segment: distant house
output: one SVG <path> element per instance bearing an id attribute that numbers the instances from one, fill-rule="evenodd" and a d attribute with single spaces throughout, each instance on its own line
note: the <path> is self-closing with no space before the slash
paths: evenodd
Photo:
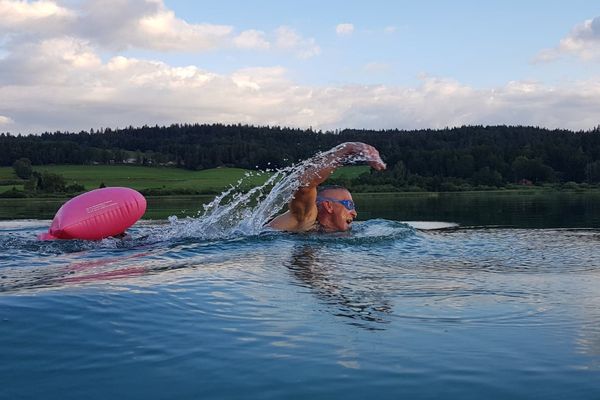
<path id="1" fill-rule="evenodd" d="M 128 158 L 124 160 L 124 163 L 127 164 L 133 164 L 137 163 L 137 159 L 135 158 Z"/>
<path id="2" fill-rule="evenodd" d="M 530 180 L 526 179 L 522 179 L 518 181 L 518 184 L 521 185 L 529 186 L 533 185 L 533 182 Z"/>

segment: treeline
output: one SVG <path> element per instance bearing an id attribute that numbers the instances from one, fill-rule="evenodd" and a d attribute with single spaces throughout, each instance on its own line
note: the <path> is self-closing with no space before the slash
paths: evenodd
<path id="1" fill-rule="evenodd" d="M 325 132 L 276 127 L 261 127 L 242 125 L 176 125 L 166 127 L 146 127 L 73 133 L 59 132 L 25 136 L 0 134 L 0 165 L 11 166 L 19 159 L 26 158 L 34 165 L 54 164 L 129 163 L 152 165 L 173 165 L 181 168 L 200 169 L 228 166 L 255 169 L 278 168 L 311 156 L 318 150 L 325 150 L 345 141 L 362 141 L 377 146 L 388 165 L 388 171 L 373 173 L 345 183 L 358 188 L 376 187 L 380 190 L 456 190 L 501 187 L 512 184 L 536 184 L 573 182 L 577 184 L 600 184 L 600 127 L 587 131 L 550 130 L 533 127 L 509 126 L 474 126 L 437 130 L 388 130 L 382 131 L 360 130 L 348 130 Z"/>

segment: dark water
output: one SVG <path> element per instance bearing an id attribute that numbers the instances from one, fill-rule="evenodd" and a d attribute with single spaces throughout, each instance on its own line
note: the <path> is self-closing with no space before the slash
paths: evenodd
<path id="1" fill-rule="evenodd" d="M 475 193 L 354 194 L 354 198 L 358 206 L 359 219 L 383 218 L 392 220 L 411 221 L 453 221 L 465 226 L 492 226 L 534 228 L 578 228 L 600 228 L 600 192 L 532 192 L 528 193 L 500 192 L 483 192 Z M 0 220 L 21 219 L 51 219 L 64 201 L 63 199 L 0 199 Z M 214 196 L 183 196 L 179 197 L 148 197 L 148 207 L 144 219 L 164 219 L 173 215 L 181 217 L 196 215 L 202 204 L 210 202 Z"/>
<path id="2" fill-rule="evenodd" d="M 31 219 L 0 221 L 0 398 L 13 399 L 204 399 L 344 398 L 355 399 L 439 398 L 600 399 L 600 241 L 598 196 L 591 194 L 493 197 L 479 195 L 414 197 L 356 196 L 361 219 L 350 235 L 294 235 L 269 232 L 256 235 L 207 240 L 185 227 L 160 221 L 145 221 L 134 226 L 129 240 L 37 242 L 34 235 L 48 227 L 50 215 L 19 215 Z M 398 221 L 435 220 L 461 223 L 456 229 L 418 230 Z M 197 200 L 179 203 L 172 199 L 168 205 L 149 205 L 169 215 L 195 207 Z"/>
<path id="3" fill-rule="evenodd" d="M 516 194 L 512 192 L 497 192 L 483 193 L 445 193 L 390 195 L 358 195 L 358 203 L 364 207 L 360 218 L 381 218 L 403 220 L 422 220 L 455 221 L 464 226 L 489 226 L 529 228 L 600 228 L 600 193 L 570 192 L 533 192 Z"/>

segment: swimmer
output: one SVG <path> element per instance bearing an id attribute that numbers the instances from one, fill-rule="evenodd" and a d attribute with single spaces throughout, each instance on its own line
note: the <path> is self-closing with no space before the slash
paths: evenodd
<path id="1" fill-rule="evenodd" d="M 339 145 L 328 152 L 312 159 L 311 166 L 300 176 L 300 187 L 295 193 L 288 205 L 288 210 L 271 221 L 266 225 L 273 229 L 291 232 L 331 232 L 348 231 L 357 214 L 351 194 L 347 189 L 339 186 L 330 186 L 318 187 L 330 176 L 332 172 L 354 156 L 359 156 L 366 161 L 375 170 L 383 170 L 387 167 L 381 159 L 378 151 L 373 147 L 364 143 L 356 142 L 349 142 Z"/>

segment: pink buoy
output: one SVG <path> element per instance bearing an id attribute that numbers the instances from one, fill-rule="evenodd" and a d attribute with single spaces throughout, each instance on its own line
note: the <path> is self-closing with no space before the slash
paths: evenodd
<path id="1" fill-rule="evenodd" d="M 121 234 L 142 217 L 146 209 L 146 200 L 143 195 L 133 189 L 121 187 L 108 187 L 90 191 L 77 196 L 66 202 L 57 212 L 47 233 L 43 233 L 38 236 L 39 240 L 68 239 L 100 240 L 104 238 Z"/>

